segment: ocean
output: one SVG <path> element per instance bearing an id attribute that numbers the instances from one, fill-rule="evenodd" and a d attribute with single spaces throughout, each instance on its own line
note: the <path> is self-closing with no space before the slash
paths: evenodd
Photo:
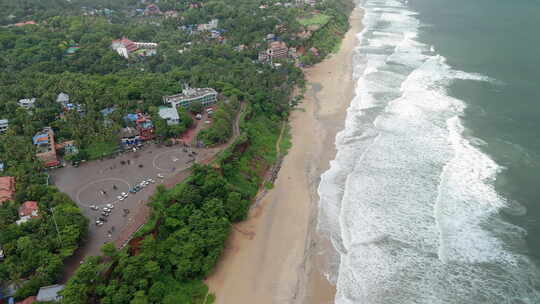
<path id="1" fill-rule="evenodd" d="M 336 303 L 387 304 L 487 303 L 526 304 L 540 303 L 540 135 L 540 39 L 536 30 L 540 28 L 540 0 L 503 1 L 499 0 L 362 0 L 359 5 L 365 9 L 364 25 L 353 60 L 356 95 L 348 110 L 344 129 L 336 137 L 337 154 L 328 171 L 322 175 L 318 191 L 320 198 L 318 232 L 330 239 L 337 251 L 327 275 L 337 286 Z"/>

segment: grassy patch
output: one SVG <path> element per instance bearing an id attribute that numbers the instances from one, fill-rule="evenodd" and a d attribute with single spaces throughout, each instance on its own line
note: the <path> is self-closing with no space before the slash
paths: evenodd
<path id="1" fill-rule="evenodd" d="M 329 22 L 332 17 L 327 15 L 321 14 L 316 14 L 309 17 L 299 19 L 298 21 L 301 25 L 306 27 L 314 25 L 320 26 L 321 27 L 325 25 Z"/>
<path id="2" fill-rule="evenodd" d="M 85 149 L 85 150 L 88 155 L 89 160 L 99 159 L 101 157 L 102 157 L 110 155 L 114 153 L 118 147 L 117 143 L 111 142 L 95 142 L 91 144 Z"/>

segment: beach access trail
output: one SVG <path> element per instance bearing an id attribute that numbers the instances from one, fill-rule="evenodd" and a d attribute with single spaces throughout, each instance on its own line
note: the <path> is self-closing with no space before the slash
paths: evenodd
<path id="1" fill-rule="evenodd" d="M 354 86 L 351 63 L 353 50 L 356 44 L 356 35 L 361 29 L 361 12 L 358 8 L 351 16 L 352 27 L 343 40 L 339 51 L 328 59 L 306 70 L 308 90 L 303 101 L 291 115 L 290 120 L 293 146 L 285 157 L 273 188 L 251 210 L 248 220 L 235 225 L 221 260 L 213 274 L 206 280 L 211 292 L 216 294 L 216 304 L 273 303 L 332 303 L 335 292 L 334 288 L 325 280 L 317 269 L 318 264 L 314 250 L 315 239 L 312 232 L 316 220 L 318 200 L 316 190 L 321 172 L 327 170 L 329 162 L 335 155 L 334 141 L 336 133 L 342 129 L 347 108 L 353 97 Z"/>

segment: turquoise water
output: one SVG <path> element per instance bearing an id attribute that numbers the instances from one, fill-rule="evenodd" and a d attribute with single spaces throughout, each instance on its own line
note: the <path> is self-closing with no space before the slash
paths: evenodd
<path id="1" fill-rule="evenodd" d="M 348 111 L 344 129 L 336 138 L 337 156 L 323 175 L 318 189 L 320 198 L 319 231 L 331 240 L 337 252 L 335 267 L 330 275 L 337 285 L 336 303 L 389 304 L 476 304 L 481 303 L 540 304 L 540 114 L 539 73 L 540 37 L 535 31 L 540 28 L 540 2 L 531 0 L 512 1 L 482 0 L 362 0 L 360 5 L 365 9 L 364 30 L 358 35 L 359 43 L 353 63 L 356 82 L 356 95 Z"/>

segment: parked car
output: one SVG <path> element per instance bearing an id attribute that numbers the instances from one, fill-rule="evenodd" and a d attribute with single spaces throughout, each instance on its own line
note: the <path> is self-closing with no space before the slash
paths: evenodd
<path id="1" fill-rule="evenodd" d="M 117 196 L 118 201 L 119 200 L 122 200 L 122 196 Z"/>
<path id="2" fill-rule="evenodd" d="M 96 211 L 100 209 L 95 205 L 90 205 L 90 207 L 89 205 L 90 209 Z"/>
<path id="3" fill-rule="evenodd" d="M 114 207 L 115 206 L 111 204 L 107 204 L 106 207 L 109 209 L 113 209 Z"/>
<path id="4" fill-rule="evenodd" d="M 158 178 L 164 178 L 163 174 L 159 173 L 157 175 Z"/>
<path id="5" fill-rule="evenodd" d="M 104 223 L 102 221 L 96 220 L 95 224 L 97 225 L 95 226 L 99 226 L 98 227 L 103 225 Z"/>

